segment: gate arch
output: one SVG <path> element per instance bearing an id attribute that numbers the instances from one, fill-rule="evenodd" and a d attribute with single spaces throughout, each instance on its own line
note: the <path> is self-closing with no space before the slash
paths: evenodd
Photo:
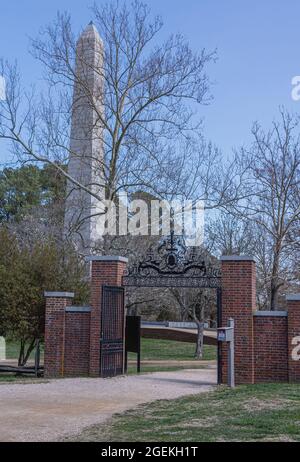
<path id="1" fill-rule="evenodd" d="M 182 237 L 176 236 L 172 230 L 171 235 L 161 240 L 156 246 L 151 246 L 148 250 L 145 259 L 126 268 L 122 281 L 123 287 L 166 288 L 183 288 L 206 289 L 212 289 L 216 290 L 217 298 L 217 328 L 221 325 L 222 316 L 221 307 L 222 294 L 221 293 L 221 269 L 208 263 L 197 255 L 196 249 L 192 247 L 187 248 Z M 221 383 L 222 377 L 221 364 L 222 366 L 221 348 L 218 342 L 218 383 Z"/>

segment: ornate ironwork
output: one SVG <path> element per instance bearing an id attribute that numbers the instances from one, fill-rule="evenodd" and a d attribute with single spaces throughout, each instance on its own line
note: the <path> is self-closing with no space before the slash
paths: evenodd
<path id="1" fill-rule="evenodd" d="M 206 261 L 199 257 L 195 248 L 187 248 L 181 236 L 175 236 L 173 231 L 170 236 L 162 241 L 156 248 L 150 247 L 144 260 L 128 268 L 127 272 L 123 278 L 123 285 L 128 286 L 153 287 L 183 287 L 206 288 L 220 288 L 220 269 L 206 263 Z"/>

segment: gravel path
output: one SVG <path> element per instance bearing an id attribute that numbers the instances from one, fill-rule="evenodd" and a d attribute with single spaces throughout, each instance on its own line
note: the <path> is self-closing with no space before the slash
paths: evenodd
<path id="1" fill-rule="evenodd" d="M 47 383 L 33 384 L 0 384 L 0 442 L 15 441 L 54 441 L 62 438 L 80 433 L 85 427 L 102 422 L 109 418 L 114 414 L 135 407 L 140 404 L 160 399 L 171 399 L 190 394 L 205 392 L 213 389 L 216 382 L 216 371 L 214 367 L 210 369 L 184 370 L 173 372 L 159 372 L 137 376 L 121 377 L 109 379 L 94 379 L 90 378 L 53 380 Z"/>

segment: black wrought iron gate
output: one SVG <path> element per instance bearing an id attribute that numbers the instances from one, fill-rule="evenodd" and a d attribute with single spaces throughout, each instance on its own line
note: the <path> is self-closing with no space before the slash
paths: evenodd
<path id="1" fill-rule="evenodd" d="M 103 286 L 102 291 L 101 329 L 100 346 L 100 373 L 101 377 L 111 377 L 123 374 L 124 372 L 124 343 L 125 325 L 124 302 L 124 288 L 111 286 Z"/>

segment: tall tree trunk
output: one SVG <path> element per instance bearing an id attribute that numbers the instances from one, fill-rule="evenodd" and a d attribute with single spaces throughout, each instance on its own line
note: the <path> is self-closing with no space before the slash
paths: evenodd
<path id="1" fill-rule="evenodd" d="M 280 246 L 281 245 L 277 244 L 275 249 L 273 263 L 271 279 L 270 290 L 270 310 L 274 312 L 277 308 L 278 302 L 278 297 L 279 283 L 278 285 L 279 277 L 279 266 L 280 250 Z"/>
<path id="2" fill-rule="evenodd" d="M 24 358 L 24 354 L 25 344 L 24 340 L 21 340 L 20 345 L 19 355 L 18 362 L 18 366 L 22 366 L 23 364 Z"/>
<path id="3" fill-rule="evenodd" d="M 23 367 L 21 366 L 25 366 L 29 358 L 31 353 L 33 350 L 35 346 L 36 339 L 33 339 L 26 350 L 26 340 L 21 339 L 20 349 L 18 361 L 18 366 Z"/>
<path id="4" fill-rule="evenodd" d="M 29 345 L 29 346 L 24 356 L 23 364 L 21 365 L 25 366 L 30 356 L 30 355 L 34 349 L 36 345 L 36 339 L 34 338 Z"/>
<path id="5" fill-rule="evenodd" d="M 270 309 L 271 311 L 275 311 L 277 309 L 278 301 L 278 287 L 275 281 L 272 278 L 271 283 L 271 287 L 270 304 Z"/>
<path id="6" fill-rule="evenodd" d="M 195 355 L 195 359 L 200 360 L 203 358 L 203 350 L 204 324 L 203 322 L 196 321 L 197 325 L 197 337 Z"/>

